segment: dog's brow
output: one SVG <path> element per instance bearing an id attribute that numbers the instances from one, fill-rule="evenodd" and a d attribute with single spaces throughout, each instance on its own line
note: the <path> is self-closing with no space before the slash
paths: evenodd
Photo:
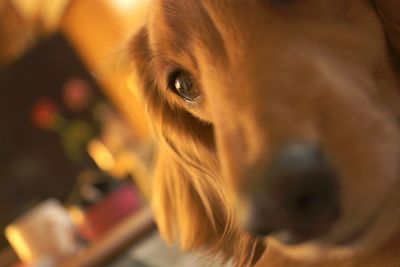
<path id="1" fill-rule="evenodd" d="M 227 54 L 227 50 L 220 31 L 219 31 L 214 22 L 204 7 L 204 3 L 201 1 L 201 8 L 203 12 L 203 18 L 207 27 L 207 32 L 209 33 L 210 37 L 210 38 L 208 42 L 213 44 L 213 47 L 211 47 L 211 50 L 215 52 L 218 51 L 216 52 L 218 53 L 213 55 L 216 60 L 221 58 L 224 63 L 227 58 L 228 58 Z M 210 40 L 213 40 L 212 43 Z"/>
<path id="2" fill-rule="evenodd" d="M 190 12 L 190 10 L 185 8 L 182 4 L 176 1 L 166 0 L 161 1 L 162 14 L 164 17 L 166 24 L 168 33 L 166 33 L 169 39 L 173 45 L 174 52 L 179 53 L 183 51 L 187 52 L 191 50 L 191 40 L 190 31 L 188 25 L 189 21 L 188 21 L 186 13 Z"/>
<path id="3" fill-rule="evenodd" d="M 171 43 L 172 47 L 174 53 L 179 54 L 183 53 L 190 56 L 193 62 L 194 56 L 194 46 L 198 45 L 210 52 L 209 57 L 216 59 L 224 59 L 226 54 L 225 44 L 224 43 L 220 33 L 209 15 L 205 10 L 202 1 L 191 1 L 189 6 L 185 1 L 163 0 L 162 3 L 162 13 L 168 28 L 167 29 L 168 42 Z"/>

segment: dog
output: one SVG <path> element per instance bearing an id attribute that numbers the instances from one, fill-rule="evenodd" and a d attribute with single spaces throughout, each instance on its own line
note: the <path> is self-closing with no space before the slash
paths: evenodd
<path id="1" fill-rule="evenodd" d="M 129 44 L 135 74 L 139 80 L 140 94 L 145 104 L 159 144 L 152 191 L 152 204 L 160 232 L 167 242 L 178 240 L 185 250 L 201 250 L 210 257 L 210 262 L 230 261 L 236 266 L 260 266 L 279 267 L 302 266 L 381 266 L 392 267 L 400 266 L 400 132 L 399 124 L 400 106 L 399 78 L 400 32 L 400 3 L 396 0 L 328 0 L 320 1 L 266 0 L 152 0 L 146 22 Z"/>

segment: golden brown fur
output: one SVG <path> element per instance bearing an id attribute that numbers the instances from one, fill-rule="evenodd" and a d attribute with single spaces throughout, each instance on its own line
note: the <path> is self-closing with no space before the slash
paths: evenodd
<path id="1" fill-rule="evenodd" d="M 135 70 L 141 82 L 141 92 L 160 143 L 155 177 L 153 181 L 153 206 L 160 231 L 167 241 L 179 240 L 184 249 L 199 249 L 223 260 L 233 259 L 237 266 L 246 266 L 257 260 L 264 248 L 264 241 L 252 237 L 242 230 L 238 221 L 240 208 L 246 206 L 238 193 L 243 186 L 258 184 L 260 171 L 280 144 L 293 140 L 301 139 L 320 142 L 335 159 L 341 174 L 343 216 L 325 240 L 335 240 L 362 226 L 373 217 L 378 217 L 374 225 L 356 247 L 321 247 L 313 243 L 291 248 L 270 240 L 259 266 L 283 267 L 296 266 L 400 266 L 400 257 L 394 253 L 400 242 L 395 242 L 389 247 L 385 244 L 400 231 L 400 134 L 398 122 L 400 107 L 398 57 L 400 50 L 400 5 L 397 0 L 378 0 L 374 2 L 365 0 L 286 1 L 282 0 L 154 0 L 151 6 L 147 23 L 135 37 L 131 44 Z M 203 94 L 196 103 L 187 103 L 168 89 L 168 76 L 176 67 L 191 72 Z"/>

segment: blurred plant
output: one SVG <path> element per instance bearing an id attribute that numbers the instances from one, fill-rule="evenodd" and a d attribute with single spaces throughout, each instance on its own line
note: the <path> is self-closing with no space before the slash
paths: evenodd
<path id="1" fill-rule="evenodd" d="M 80 112 L 88 107 L 92 98 L 92 94 L 90 86 L 88 82 L 82 79 L 78 78 L 72 78 L 65 83 L 63 91 L 63 98 L 64 102 L 68 108 L 72 111 L 76 112 Z"/>
<path id="2" fill-rule="evenodd" d="M 151 159 L 151 149 L 148 144 L 142 146 L 133 136 L 130 128 L 109 103 L 96 96 L 89 82 L 79 77 L 71 77 L 63 86 L 61 107 L 59 108 L 53 100 L 47 97 L 40 97 L 32 108 L 31 119 L 34 126 L 41 129 L 54 132 L 60 137 L 64 152 L 69 159 L 80 164 L 86 162 L 95 163 L 99 170 L 116 179 L 122 180 L 132 176 L 140 189 L 147 197 L 150 193 L 148 182 L 148 169 Z M 65 116 L 61 111 L 66 111 Z"/>
<path id="3" fill-rule="evenodd" d="M 77 119 L 70 122 L 66 123 L 61 132 L 59 132 L 61 136 L 63 145 L 66 153 L 70 158 L 76 161 L 82 161 L 86 153 L 86 149 L 87 143 L 96 135 L 94 128 L 89 123 L 81 119 Z"/>
<path id="4" fill-rule="evenodd" d="M 31 114 L 31 120 L 34 126 L 42 129 L 51 130 L 57 130 L 58 126 L 62 124 L 64 120 L 60 114 L 58 109 L 55 103 L 50 99 L 46 97 L 42 97 L 37 100 L 32 109 Z"/>
<path id="5" fill-rule="evenodd" d="M 68 120 L 62 115 L 54 101 L 47 97 L 42 97 L 37 100 L 32 109 L 30 115 L 32 123 L 35 127 L 45 130 L 52 131 L 59 135 L 66 154 L 70 159 L 76 162 L 80 162 L 87 156 L 86 149 L 87 144 L 96 134 L 96 122 L 88 121 L 80 118 L 76 119 Z M 79 99 L 80 107 L 82 107 L 83 100 L 87 99 L 87 97 L 82 95 L 88 95 L 88 93 L 73 93 L 75 100 Z M 82 89 L 71 89 L 76 92 L 83 92 Z"/>

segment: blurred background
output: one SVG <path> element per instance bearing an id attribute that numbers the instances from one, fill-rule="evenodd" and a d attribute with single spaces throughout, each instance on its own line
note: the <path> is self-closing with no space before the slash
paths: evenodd
<path id="1" fill-rule="evenodd" d="M 132 34 L 141 24 L 146 14 L 148 0 L 0 0 L 0 266 L 154 266 L 203 266 L 197 260 L 195 255 L 183 255 L 176 246 L 168 247 L 160 240 L 148 207 L 148 200 L 151 194 L 149 185 L 154 145 L 143 109 L 135 97 L 135 82 L 130 74 L 131 68 L 127 55 L 126 42 Z"/>

